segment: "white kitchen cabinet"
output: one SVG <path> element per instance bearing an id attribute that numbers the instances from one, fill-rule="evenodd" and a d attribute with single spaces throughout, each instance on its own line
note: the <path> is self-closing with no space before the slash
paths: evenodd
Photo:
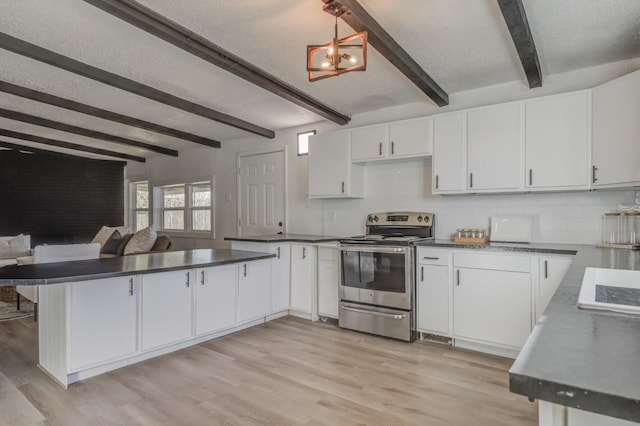
<path id="1" fill-rule="evenodd" d="M 535 319 L 539 320 L 569 268 L 573 260 L 573 256 L 537 256 L 538 276 L 536 290 Z"/>
<path id="2" fill-rule="evenodd" d="M 238 274 L 238 267 L 234 264 L 207 268 L 196 269 L 196 282 L 194 283 L 196 296 L 195 311 L 195 318 L 196 336 L 232 327 L 236 320 L 236 294 Z"/>
<path id="3" fill-rule="evenodd" d="M 450 265 L 451 251 L 417 248 L 417 257 L 417 331 L 444 336 L 451 336 L 451 327 L 452 301 Z"/>
<path id="4" fill-rule="evenodd" d="M 382 125 L 380 126 L 368 126 L 351 130 L 351 158 L 353 162 L 385 159 L 388 157 L 389 145 L 389 125 Z"/>
<path id="5" fill-rule="evenodd" d="M 588 90 L 530 100 L 525 102 L 526 130 L 525 142 L 526 146 L 525 186 L 533 190 L 587 189 L 589 184 L 589 152 L 590 96 Z"/>
<path id="6" fill-rule="evenodd" d="M 270 252 L 276 254 L 276 258 L 272 259 L 272 269 L 270 309 L 270 313 L 276 313 L 288 310 L 290 303 L 290 244 L 270 244 Z"/>
<path id="7" fill-rule="evenodd" d="M 440 115 L 433 117 L 434 136 L 433 141 L 432 180 L 432 192 L 436 194 L 461 193 L 466 190 L 466 181 L 465 177 L 466 171 L 466 141 L 467 135 L 466 122 L 466 111 Z"/>
<path id="8" fill-rule="evenodd" d="M 521 164 L 522 143 L 521 130 L 521 103 L 506 103 L 493 106 L 470 110 L 467 115 L 467 188 L 469 192 L 490 191 L 509 191 L 522 189 Z"/>
<path id="9" fill-rule="evenodd" d="M 308 244 L 299 244 L 295 243 L 291 245 L 291 272 L 290 305 L 290 314 L 308 319 L 317 320 L 317 309 L 316 296 L 317 292 L 316 271 L 316 260 L 317 254 L 315 246 Z"/>
<path id="10" fill-rule="evenodd" d="M 138 349 L 138 313 L 139 291 L 138 279 L 133 277 L 120 277 L 72 284 L 70 288 L 69 323 L 70 331 L 70 371 L 75 371 L 81 368 L 125 357 L 134 354 Z"/>
<path id="11" fill-rule="evenodd" d="M 492 254 L 479 254 L 463 252 L 456 252 L 453 257 L 454 261 L 454 286 L 454 336 L 459 346 L 462 339 L 481 344 L 496 345 L 506 349 L 519 350 L 527 339 L 532 329 L 531 306 L 531 256 Z"/>
<path id="12" fill-rule="evenodd" d="M 351 137 L 349 131 L 337 132 L 309 136 L 308 173 L 308 184 L 309 198 L 362 198 L 364 193 L 364 177 L 362 165 L 352 164 L 351 157 Z"/>
<path id="13" fill-rule="evenodd" d="M 266 259 L 249 262 L 245 262 L 238 264 L 238 300 L 236 320 L 238 323 L 260 318 L 265 316 L 269 309 L 271 288 L 270 290 L 269 280 L 264 277 L 271 277 L 271 259 Z"/>
<path id="14" fill-rule="evenodd" d="M 336 244 L 318 245 L 318 313 L 321 318 L 338 318 L 339 296 L 339 266 L 338 258 L 339 252 Z"/>
<path id="15" fill-rule="evenodd" d="M 179 270 L 179 271 L 166 272 L 144 275 L 142 279 L 142 349 L 147 350 L 187 339 L 192 336 L 193 288 L 196 282 L 192 271 Z"/>
<path id="16" fill-rule="evenodd" d="M 433 148 L 433 119 L 430 117 L 394 122 L 389 125 L 389 145 L 388 150 L 389 158 L 408 158 L 431 155 Z"/>
<path id="17" fill-rule="evenodd" d="M 637 163 L 640 156 L 640 144 L 637 139 L 640 134 L 640 70 L 632 73 L 592 89 L 592 187 L 599 188 L 633 186 L 640 185 L 640 168 Z"/>
<path id="18" fill-rule="evenodd" d="M 433 136 L 432 117 L 423 117 L 423 118 L 400 121 L 383 125 L 371 126 L 353 129 L 351 133 L 351 149 L 352 161 L 371 161 L 398 158 L 412 158 L 428 156 L 432 154 Z"/>

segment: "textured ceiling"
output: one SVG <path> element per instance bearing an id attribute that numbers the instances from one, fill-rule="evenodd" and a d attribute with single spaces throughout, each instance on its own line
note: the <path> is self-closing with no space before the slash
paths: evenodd
<path id="1" fill-rule="evenodd" d="M 0 20 L 1 32 L 199 104 L 273 130 L 302 125 L 322 120 L 319 116 L 189 54 L 81 0 L 12 0 L 3 2 Z M 333 35 L 334 18 L 322 10 L 321 0 L 245 0 L 223 1 L 197 0 L 139 0 L 144 5 L 270 73 L 343 114 L 350 115 L 408 103 L 433 102 L 376 51 L 370 48 L 367 70 L 309 84 L 305 67 L 305 45 L 327 43 Z M 496 0 L 399 0 L 359 0 L 362 5 L 448 94 L 502 83 L 525 80 L 524 73 Z M 640 0 L 523 0 L 538 52 L 543 75 L 549 75 L 640 56 Z M 246 132 L 0 49 L 0 75 L 2 80 L 219 141 L 246 136 Z M 0 93 L 0 107 L 177 150 L 193 148 L 195 143 Z M 134 147 L 127 147 L 2 118 L 0 127 L 139 156 L 159 155 Z M 339 20 L 339 36 L 346 36 L 354 31 Z"/>

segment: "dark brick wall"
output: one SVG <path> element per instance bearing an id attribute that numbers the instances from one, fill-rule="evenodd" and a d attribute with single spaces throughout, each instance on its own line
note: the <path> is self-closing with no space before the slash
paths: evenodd
<path id="1" fill-rule="evenodd" d="M 89 242 L 102 225 L 122 225 L 124 221 L 124 163 L 120 162 L 95 160 L 44 153 L 22 154 L 16 151 L 0 150 L 0 235 L 14 235 L 19 233 L 32 234 L 32 246 L 42 243 L 60 243 Z"/>

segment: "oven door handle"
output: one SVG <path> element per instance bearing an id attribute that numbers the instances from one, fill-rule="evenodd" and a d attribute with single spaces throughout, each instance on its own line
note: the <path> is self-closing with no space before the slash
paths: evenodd
<path id="1" fill-rule="evenodd" d="M 375 315 L 398 320 L 406 319 L 406 314 L 392 314 L 376 311 L 364 309 L 354 308 L 346 306 L 340 307 L 344 310 L 359 313 L 363 313 Z"/>
<path id="2" fill-rule="evenodd" d="M 353 245 L 341 245 L 339 248 L 340 251 L 357 252 L 381 253 L 398 254 L 400 253 L 409 254 L 409 247 L 402 247 L 380 246 L 374 246 L 369 243 L 369 245 L 358 245 L 357 243 Z"/>

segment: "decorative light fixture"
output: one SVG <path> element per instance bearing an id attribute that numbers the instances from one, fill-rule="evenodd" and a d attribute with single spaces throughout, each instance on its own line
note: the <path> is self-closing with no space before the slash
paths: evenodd
<path id="1" fill-rule="evenodd" d="M 338 18 L 346 11 L 340 7 L 329 4 L 324 6 L 323 10 L 327 11 L 335 16 L 335 32 L 332 42 L 322 45 L 307 45 L 307 70 L 309 74 L 309 81 L 311 82 L 342 74 L 351 71 L 362 71 L 366 70 L 367 51 L 367 35 L 366 31 L 360 32 L 338 40 Z"/>

